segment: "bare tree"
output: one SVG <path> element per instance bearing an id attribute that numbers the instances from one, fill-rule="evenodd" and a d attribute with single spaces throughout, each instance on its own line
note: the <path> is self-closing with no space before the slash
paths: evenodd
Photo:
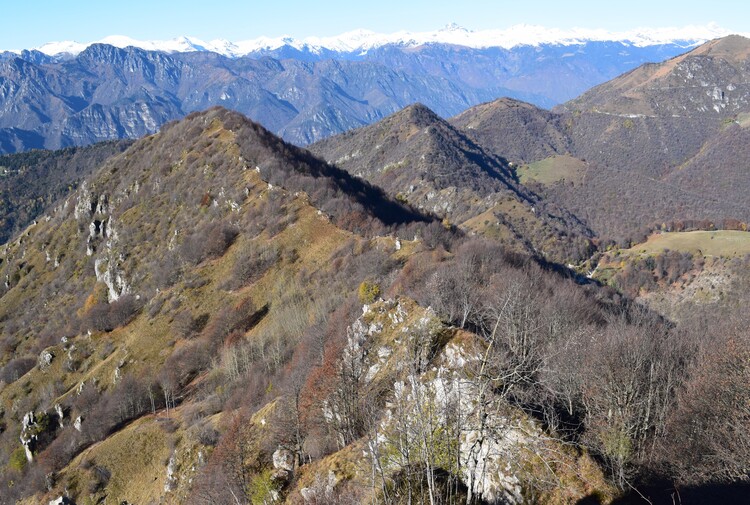
<path id="1" fill-rule="evenodd" d="M 622 488 L 627 484 L 629 465 L 634 462 L 651 460 L 655 442 L 666 433 L 666 422 L 670 411 L 674 406 L 675 393 L 685 374 L 685 360 L 687 352 L 665 325 L 643 311 L 630 313 L 631 322 L 625 313 L 613 320 L 590 341 L 584 364 L 587 370 L 582 387 L 582 399 L 586 413 L 587 435 L 594 448 L 608 460 L 615 479 Z"/>

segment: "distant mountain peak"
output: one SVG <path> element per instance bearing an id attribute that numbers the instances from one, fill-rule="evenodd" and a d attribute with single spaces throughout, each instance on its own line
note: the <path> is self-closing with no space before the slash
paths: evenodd
<path id="1" fill-rule="evenodd" d="M 719 37 L 724 37 L 733 33 L 713 23 L 701 26 L 694 25 L 682 27 L 642 28 L 620 32 L 582 28 L 560 29 L 541 26 L 521 24 L 502 29 L 471 30 L 454 23 L 449 23 L 439 30 L 422 32 L 401 31 L 388 34 L 378 33 L 363 29 L 357 29 L 334 36 L 325 37 L 315 36 L 299 39 L 286 35 L 275 37 L 262 36 L 257 38 L 234 42 L 223 39 L 217 39 L 207 42 L 194 37 L 182 36 L 169 40 L 159 40 L 143 41 L 120 35 L 113 35 L 97 41 L 85 43 L 70 41 L 49 42 L 35 49 L 47 55 L 78 54 L 91 44 L 104 43 L 123 48 L 129 46 L 170 53 L 200 51 L 211 51 L 230 57 L 239 57 L 259 51 L 268 51 L 287 46 L 300 50 L 316 53 L 327 51 L 346 53 L 365 52 L 378 47 L 391 44 L 411 46 L 439 43 L 450 44 L 476 48 L 499 47 L 509 49 L 517 46 L 560 45 L 576 45 L 588 42 L 614 41 L 641 47 L 674 43 L 678 43 L 688 48 Z"/>
<path id="2" fill-rule="evenodd" d="M 444 32 L 470 32 L 467 29 L 454 22 L 452 22 L 447 24 L 439 31 Z"/>

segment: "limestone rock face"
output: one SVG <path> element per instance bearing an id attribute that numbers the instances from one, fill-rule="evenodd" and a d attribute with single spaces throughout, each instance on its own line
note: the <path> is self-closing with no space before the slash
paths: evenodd
<path id="1" fill-rule="evenodd" d="M 280 469 L 285 470 L 291 472 L 294 470 L 294 457 L 291 450 L 280 447 L 273 453 L 273 464 L 275 469 Z"/>
<path id="2" fill-rule="evenodd" d="M 52 500 L 48 502 L 48 505 L 75 505 L 75 504 L 72 500 L 65 496 L 61 496 L 56 499 Z"/>
<path id="3" fill-rule="evenodd" d="M 175 473 L 177 464 L 176 463 L 176 458 L 173 453 L 168 462 L 167 469 L 167 476 L 164 487 L 164 492 L 166 493 L 172 491 L 176 488 L 178 483 Z"/>
<path id="4" fill-rule="evenodd" d="M 30 411 L 23 416 L 20 438 L 21 443 L 24 448 L 27 460 L 31 463 L 33 460 L 33 452 L 37 439 L 36 429 L 38 426 L 37 420 L 33 412 Z"/>
<path id="5" fill-rule="evenodd" d="M 54 358 L 54 354 L 48 350 L 44 350 L 40 355 L 38 361 L 38 365 L 40 369 L 44 370 L 48 368 L 51 364 Z"/>
<path id="6" fill-rule="evenodd" d="M 326 503 L 333 500 L 333 492 L 340 479 L 332 470 L 330 470 L 326 479 L 319 475 L 313 485 L 309 487 L 301 488 L 300 493 L 305 501 L 305 503 Z"/>
<path id="7" fill-rule="evenodd" d="M 272 476 L 272 479 L 281 483 L 286 483 L 291 480 L 294 470 L 294 454 L 288 449 L 280 447 L 273 453 L 272 457 L 274 469 Z"/>
<path id="8" fill-rule="evenodd" d="M 59 404 L 55 404 L 54 408 L 58 418 L 59 427 L 64 429 L 64 412 L 61 405 L 58 403 Z"/>
<path id="9" fill-rule="evenodd" d="M 284 447 L 280 447 L 274 451 L 273 456 L 273 467 L 277 470 L 285 470 L 288 472 L 294 472 L 294 454 L 288 449 L 282 448 Z"/>

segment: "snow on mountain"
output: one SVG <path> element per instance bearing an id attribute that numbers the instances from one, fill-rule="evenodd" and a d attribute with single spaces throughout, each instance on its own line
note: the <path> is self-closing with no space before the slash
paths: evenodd
<path id="1" fill-rule="evenodd" d="M 47 55 L 67 54 L 77 54 L 84 50 L 89 44 L 83 44 L 72 41 L 61 41 L 59 42 L 49 42 L 35 49 Z M 21 51 L 12 51 L 16 53 Z"/>
<path id="2" fill-rule="evenodd" d="M 367 30 L 356 30 L 330 37 L 309 37 L 301 39 L 285 36 L 272 38 L 264 37 L 236 42 L 219 39 L 208 42 L 192 37 L 180 37 L 170 40 L 140 41 L 124 36 L 111 36 L 101 40 L 85 44 L 71 41 L 51 42 L 35 49 L 52 56 L 65 53 L 76 55 L 93 43 L 104 43 L 119 47 L 133 46 L 148 50 L 167 52 L 211 51 L 230 57 L 237 57 L 263 50 L 272 50 L 287 46 L 316 53 L 326 50 L 343 53 L 364 52 L 388 44 L 415 46 L 432 43 L 444 43 L 476 48 L 499 47 L 509 49 L 517 46 L 550 44 L 571 45 L 594 41 L 618 41 L 640 47 L 663 44 L 679 44 L 689 47 L 733 33 L 713 23 L 703 26 L 696 26 L 657 28 L 642 28 L 625 32 L 614 32 L 598 29 L 552 29 L 536 25 L 515 25 L 505 29 L 481 30 L 468 30 L 455 24 L 450 24 L 439 30 L 426 32 L 413 32 L 401 31 L 389 34 L 381 34 Z"/>

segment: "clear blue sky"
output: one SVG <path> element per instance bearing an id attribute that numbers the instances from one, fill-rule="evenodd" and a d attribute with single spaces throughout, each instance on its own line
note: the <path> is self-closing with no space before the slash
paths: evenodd
<path id="1" fill-rule="evenodd" d="M 750 32 L 750 2 L 731 0 L 696 1 L 620 0 L 616 2 L 579 0 L 515 0 L 511 1 L 469 0 L 441 1 L 380 0 L 358 1 L 290 0 L 240 1 L 226 0 L 182 1 L 136 0 L 113 1 L 107 0 L 5 0 L 0 3 L 2 22 L 0 30 L 0 49 L 17 49 L 35 47 L 49 41 L 72 40 L 86 42 L 100 39 L 108 35 L 124 35 L 139 39 L 169 39 L 181 35 L 190 35 L 206 40 L 223 38 L 234 41 L 255 38 L 262 35 L 275 36 L 286 34 L 300 38 L 312 35 L 329 36 L 360 27 L 380 32 L 435 30 L 451 21 L 470 29 L 504 28 L 521 22 L 559 28 L 581 27 L 626 30 L 638 27 L 680 26 L 713 22 L 732 31 Z"/>

